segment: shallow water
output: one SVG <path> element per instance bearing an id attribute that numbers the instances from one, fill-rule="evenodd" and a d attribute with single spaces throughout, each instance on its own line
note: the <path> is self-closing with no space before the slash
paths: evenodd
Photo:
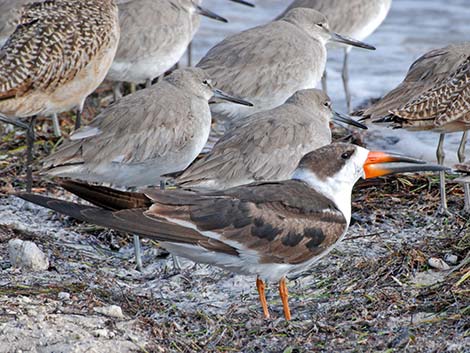
<path id="1" fill-rule="evenodd" d="M 468 0 L 394 0 L 389 16 L 379 29 L 366 41 L 378 48 L 373 52 L 358 49 L 352 51 L 350 57 L 350 84 L 353 97 L 353 107 L 372 97 L 379 97 L 393 88 L 403 79 L 411 63 L 424 53 L 432 49 L 442 47 L 454 42 L 466 41 L 470 32 L 470 8 Z M 194 41 L 195 52 L 194 57 L 196 63 L 208 49 L 228 35 L 266 22 L 274 18 L 287 6 L 288 2 L 279 0 L 252 0 L 258 6 L 253 9 L 223 0 L 204 0 L 204 6 L 229 19 L 230 23 L 224 24 L 204 19 L 201 28 Z M 375 128 L 367 134 L 369 147 L 386 149 L 414 155 L 431 161 L 435 160 L 435 150 L 439 135 L 434 133 L 414 133 L 384 128 Z M 328 84 L 329 94 L 335 104 L 335 108 L 340 111 L 346 110 L 341 78 L 342 51 L 331 50 L 328 65 Z M 456 151 L 462 133 L 448 134 L 446 141 L 447 163 L 452 164 L 456 162 Z M 470 151 L 466 155 L 470 157 Z"/>

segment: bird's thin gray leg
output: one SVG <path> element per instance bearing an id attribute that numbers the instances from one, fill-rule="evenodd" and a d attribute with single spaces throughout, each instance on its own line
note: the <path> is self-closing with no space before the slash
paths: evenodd
<path id="1" fill-rule="evenodd" d="M 27 183 L 26 190 L 29 194 L 32 190 L 33 177 L 32 174 L 32 167 L 34 151 L 35 133 L 34 129 L 36 120 L 36 116 L 32 116 L 34 117 L 31 117 L 30 123 L 28 127 L 26 135 L 27 135 Z"/>
<path id="2" fill-rule="evenodd" d="M 152 86 L 152 79 L 150 78 L 146 80 L 146 82 L 145 87 L 148 88 Z"/>
<path id="3" fill-rule="evenodd" d="M 130 83 L 130 93 L 132 94 L 136 92 L 137 88 L 136 84 L 134 83 Z"/>
<path id="4" fill-rule="evenodd" d="M 77 110 L 76 115 L 75 126 L 75 130 L 78 130 L 81 126 L 81 119 L 82 115 L 83 107 L 79 107 Z"/>
<path id="5" fill-rule="evenodd" d="M 24 128 L 22 129 L 28 130 L 29 126 L 29 124 L 26 124 L 22 122 L 19 120 L 12 119 L 4 115 L 0 114 L 0 121 L 6 123 L 6 124 L 10 124 L 19 128 Z"/>
<path id="6" fill-rule="evenodd" d="M 187 49 L 187 66 L 190 67 L 192 66 L 192 42 L 190 42 Z"/>
<path id="7" fill-rule="evenodd" d="M 459 147 L 458 152 L 458 158 L 460 163 L 464 163 L 466 158 L 465 154 L 465 150 L 467 141 L 468 131 L 464 131 Z M 470 212 L 470 184 L 466 183 L 464 185 L 464 211 L 466 212 Z"/>
<path id="8" fill-rule="evenodd" d="M 348 112 L 351 112 L 351 96 L 349 88 L 349 70 L 348 66 L 349 51 L 347 47 L 344 52 L 344 58 L 342 76 L 343 83 L 346 99 L 347 108 Z"/>
<path id="9" fill-rule="evenodd" d="M 54 113 L 51 117 L 52 119 L 54 135 L 57 137 L 59 137 L 62 135 L 61 130 L 60 124 L 58 119 L 58 115 Z"/>
<path id="10" fill-rule="evenodd" d="M 113 92 L 114 102 L 118 101 L 121 97 L 122 99 L 122 82 L 114 82 L 113 87 Z"/>
<path id="11" fill-rule="evenodd" d="M 438 211 L 439 214 L 447 215 L 451 215 L 450 214 L 447 208 L 446 190 L 445 183 L 445 178 L 446 176 L 444 171 L 440 171 L 440 194 L 441 200 L 440 205 Z M 444 144 L 445 134 L 441 132 L 438 145 L 436 153 L 437 160 L 440 165 L 443 165 L 444 160 L 445 156 L 444 149 Z"/>
<path id="12" fill-rule="evenodd" d="M 180 272 L 181 272 L 182 267 L 180 262 L 177 256 L 173 254 L 172 253 L 172 258 L 174 269 Z M 160 183 L 160 188 L 161 190 L 165 190 L 165 180 L 161 180 Z"/>
<path id="13" fill-rule="evenodd" d="M 139 272 L 142 272 L 143 268 L 142 257 L 141 245 L 139 236 L 137 235 L 133 235 L 133 239 L 135 255 L 136 267 Z"/>
<path id="14" fill-rule="evenodd" d="M 327 93 L 327 70 L 325 69 L 323 73 L 321 81 L 322 85 L 322 89 L 325 93 L 326 95 Z"/>
<path id="15" fill-rule="evenodd" d="M 136 269 L 140 272 L 144 271 L 143 270 L 142 251 L 142 249 L 139 235 L 134 234 L 133 236 L 134 252 L 136 267 Z M 130 190 L 135 191 L 135 187 L 131 187 Z"/>

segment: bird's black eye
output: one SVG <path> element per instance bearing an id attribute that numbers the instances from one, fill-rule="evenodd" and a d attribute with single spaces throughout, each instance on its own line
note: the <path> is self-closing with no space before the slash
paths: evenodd
<path id="1" fill-rule="evenodd" d="M 202 83 L 205 85 L 209 85 L 209 81 L 208 80 L 204 80 Z"/>
<path id="2" fill-rule="evenodd" d="M 323 28 L 324 24 L 322 23 L 318 23 L 317 26 Z"/>
<path id="3" fill-rule="evenodd" d="M 353 154 L 353 151 L 348 151 L 344 153 L 341 156 L 342 159 L 346 160 L 350 159 Z"/>
<path id="4" fill-rule="evenodd" d="M 327 101 L 326 102 L 325 101 L 323 105 L 328 108 L 332 107 L 331 106 L 331 102 Z"/>

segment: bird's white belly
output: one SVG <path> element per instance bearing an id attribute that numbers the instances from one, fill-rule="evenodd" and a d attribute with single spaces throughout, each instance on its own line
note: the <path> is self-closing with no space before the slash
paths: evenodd
<path id="1" fill-rule="evenodd" d="M 385 19 L 389 11 L 389 7 L 385 5 L 382 5 L 378 14 L 374 16 L 369 17 L 369 20 L 364 22 L 364 25 L 360 27 L 350 35 L 357 40 L 363 40 L 370 36 L 381 24 Z"/>
<path id="2" fill-rule="evenodd" d="M 172 50 L 155 52 L 150 56 L 132 61 L 121 60 L 118 58 L 115 59 L 108 74 L 107 79 L 114 81 L 118 81 L 138 83 L 142 83 L 149 79 L 153 79 L 160 76 L 172 68 L 181 58 L 185 52 L 190 40 L 184 40 L 177 43 L 170 49 Z"/>
<path id="3" fill-rule="evenodd" d="M 174 172 L 185 169 L 189 165 L 188 158 L 182 158 L 180 159 L 175 159 L 171 165 L 163 161 L 156 160 L 152 160 L 137 164 L 128 164 L 112 162 L 95 166 L 89 166 L 79 170 L 75 173 L 71 173 L 63 176 L 73 177 L 90 182 L 104 182 L 123 187 L 134 187 L 158 185 L 161 179 L 161 175 Z"/>

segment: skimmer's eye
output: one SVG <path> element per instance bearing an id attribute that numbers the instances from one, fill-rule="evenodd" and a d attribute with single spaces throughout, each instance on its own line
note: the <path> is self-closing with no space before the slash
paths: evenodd
<path id="1" fill-rule="evenodd" d="M 348 152 L 344 152 L 341 156 L 342 159 L 346 160 L 350 159 L 354 152 L 355 151 L 346 151 Z"/>

